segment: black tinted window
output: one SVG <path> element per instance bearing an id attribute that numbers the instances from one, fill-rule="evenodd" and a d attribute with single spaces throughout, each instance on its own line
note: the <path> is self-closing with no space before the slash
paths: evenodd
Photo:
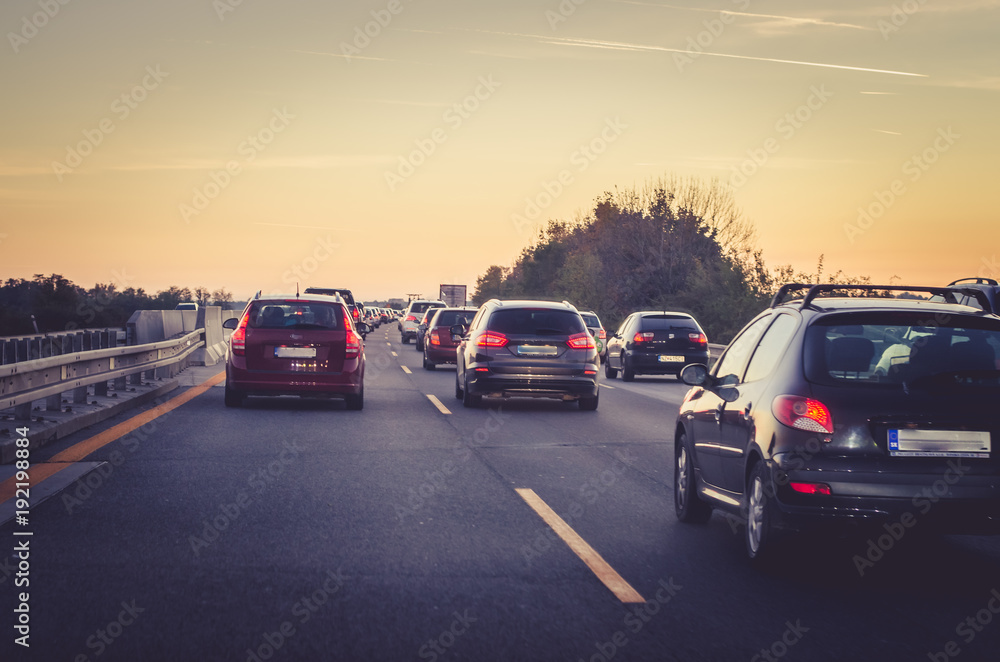
<path id="1" fill-rule="evenodd" d="M 451 326 L 457 324 L 461 324 L 468 325 L 470 321 L 475 314 L 475 311 L 442 311 L 436 315 L 436 319 L 431 322 L 436 326 Z"/>
<path id="2" fill-rule="evenodd" d="M 248 326 L 252 328 L 268 329 L 287 328 L 337 329 L 342 327 L 343 319 L 342 309 L 338 304 L 298 301 L 300 302 L 263 302 L 255 303 L 250 312 Z"/>
<path id="3" fill-rule="evenodd" d="M 602 327 L 599 319 L 596 315 L 580 314 L 584 320 L 585 324 L 589 327 Z"/>
<path id="4" fill-rule="evenodd" d="M 796 328 L 796 321 L 790 315 L 779 315 L 767 330 L 757 346 L 743 380 L 748 382 L 768 376 L 772 371 L 784 352 Z"/>
<path id="5" fill-rule="evenodd" d="M 641 318 L 640 325 L 641 329 L 645 331 L 665 330 L 674 329 L 692 329 L 699 330 L 697 324 L 692 318 L 685 316 L 657 315 L 653 316 L 647 315 Z"/>
<path id="6" fill-rule="evenodd" d="M 515 309 L 500 309 L 495 311 L 489 320 L 488 329 L 506 334 L 543 335 L 570 335 L 578 333 L 586 333 L 586 328 L 579 314 L 571 311 L 548 309 L 519 308 Z"/>
<path id="7" fill-rule="evenodd" d="M 420 302 L 411 304 L 410 313 L 418 317 L 418 318 L 430 308 L 439 307 L 444 307 L 440 304 L 429 302 Z"/>

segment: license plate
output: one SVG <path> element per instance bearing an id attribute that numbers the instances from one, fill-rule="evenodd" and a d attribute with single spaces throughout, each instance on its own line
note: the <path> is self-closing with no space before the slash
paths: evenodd
<path id="1" fill-rule="evenodd" d="M 989 432 L 981 431 L 890 429 L 888 433 L 888 447 L 890 455 L 896 457 L 960 457 L 989 458 L 991 451 L 991 437 Z"/>
<path id="2" fill-rule="evenodd" d="M 525 356 L 554 356 L 558 354 L 558 349 L 552 346 L 521 345 L 517 347 L 517 354 Z"/>
<path id="3" fill-rule="evenodd" d="M 684 362 L 685 358 L 684 356 L 670 355 L 659 355 L 658 358 L 659 362 L 664 363 L 677 363 Z"/>
<path id="4" fill-rule="evenodd" d="M 274 352 L 275 358 L 316 358 L 316 347 L 300 347 L 276 346 Z"/>

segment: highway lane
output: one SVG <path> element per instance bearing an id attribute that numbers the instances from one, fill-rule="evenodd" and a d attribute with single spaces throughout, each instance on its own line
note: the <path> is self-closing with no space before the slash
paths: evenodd
<path id="1" fill-rule="evenodd" d="M 454 369 L 423 370 L 413 344 L 401 345 L 394 324 L 368 335 L 365 410 L 348 413 L 339 402 L 253 398 L 243 410 L 224 409 L 218 387 L 87 459 L 119 460 L 92 491 L 74 488 L 32 510 L 32 649 L 15 651 L 8 636 L 0 645 L 3 659 L 137 660 L 146 659 L 269 660 L 332 659 L 537 660 L 750 660 L 763 649 L 776 659 L 918 660 L 954 641 L 963 660 L 992 659 L 1000 643 L 1000 619 L 981 625 L 969 642 L 955 630 L 964 619 L 989 612 L 990 590 L 1000 587 L 1000 545 L 993 539 L 951 537 L 940 541 L 903 538 L 862 578 L 855 569 L 851 555 L 864 551 L 864 541 L 805 541 L 782 572 L 757 572 L 742 559 L 738 529 L 717 514 L 707 526 L 681 526 L 672 514 L 672 424 L 685 389 L 668 377 L 606 382 L 598 412 L 582 412 L 572 403 L 524 400 L 465 410 L 454 396 Z M 531 490 L 593 548 L 646 603 L 624 604 L 530 507 L 518 490 Z M 13 614 L 13 576 L 4 575 L 2 614 Z M 95 433 L 92 429 L 44 451 L 48 455 Z M 427 396 L 434 395 L 451 413 L 442 413 Z M 11 541 L 12 525 L 5 525 L 0 539 Z"/>

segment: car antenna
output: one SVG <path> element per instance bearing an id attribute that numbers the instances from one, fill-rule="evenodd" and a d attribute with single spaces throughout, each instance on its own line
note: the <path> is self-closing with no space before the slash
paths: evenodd
<path id="1" fill-rule="evenodd" d="M 296 298 L 298 298 L 300 297 L 299 290 L 299 284 L 297 280 L 296 285 Z"/>

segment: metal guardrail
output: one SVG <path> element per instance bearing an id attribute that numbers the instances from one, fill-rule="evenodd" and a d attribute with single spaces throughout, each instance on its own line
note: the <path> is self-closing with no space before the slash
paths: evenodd
<path id="1" fill-rule="evenodd" d="M 205 344 L 203 337 L 204 329 L 199 329 L 178 338 L 147 344 L 85 351 L 0 366 L 0 409 L 15 408 L 15 420 L 30 420 L 32 402 L 46 398 L 46 409 L 60 410 L 62 394 L 72 390 L 74 403 L 86 402 L 88 385 L 95 384 L 96 395 L 107 395 L 108 380 L 115 380 L 115 386 L 120 389 L 126 387 L 126 378 L 130 376 L 140 382 L 144 372 L 155 374 L 158 369 L 166 369 L 171 376 L 180 370 L 194 351 Z"/>
<path id="2" fill-rule="evenodd" d="M 4 365 L 81 352 L 115 347 L 125 344 L 125 333 L 124 329 L 106 328 L 82 329 L 58 332 L 7 337 L 0 337 L 0 365 Z"/>

